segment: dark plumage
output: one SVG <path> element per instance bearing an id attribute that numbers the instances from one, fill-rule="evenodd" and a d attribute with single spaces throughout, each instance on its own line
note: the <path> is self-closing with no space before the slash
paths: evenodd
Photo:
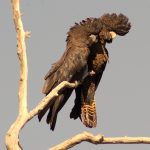
<path id="1" fill-rule="evenodd" d="M 94 45 L 90 48 L 92 53 L 90 53 L 88 60 L 88 68 L 89 72 L 94 71 L 94 74 L 92 75 L 87 76 L 84 80 L 82 84 L 75 89 L 76 93 L 75 105 L 74 106 L 71 113 L 70 114 L 70 118 L 72 118 L 76 119 L 79 117 L 85 126 L 92 128 L 92 127 L 96 127 L 97 120 L 96 113 L 96 105 L 95 96 L 95 92 L 101 79 L 102 75 L 109 57 L 107 49 L 104 47 L 105 48 L 103 52 L 103 50 L 101 42 L 97 42 L 96 44 L 92 44 Z"/>
<path id="2" fill-rule="evenodd" d="M 77 81 L 81 83 L 75 90 L 76 94 L 75 105 L 71 112 L 70 117 L 75 119 L 79 117 L 84 124 L 88 127 L 96 127 L 96 108 L 94 95 L 101 78 L 107 62 L 108 58 L 108 52 L 105 47 L 106 42 L 111 42 L 112 40 L 111 34 L 108 32 L 113 31 L 117 34 L 122 36 L 129 32 L 131 26 L 129 22 L 127 17 L 122 14 L 118 15 L 114 14 L 106 14 L 99 18 L 88 18 L 79 23 L 80 24 L 76 23 L 73 27 L 71 27 L 68 33 L 66 50 L 63 55 L 52 67 L 45 77 L 45 82 L 43 88 L 43 93 L 47 95 L 50 91 L 63 81 L 73 82 Z M 58 113 L 67 101 L 71 94 L 74 89 L 65 88 L 60 92 L 58 97 L 54 99 L 40 112 L 38 117 L 40 121 L 49 108 L 49 112 L 47 116 L 47 123 L 50 124 L 52 130 L 54 130 Z M 96 40 L 93 40 L 90 35 L 94 35 L 96 38 Z M 94 74 L 91 73 L 93 70 Z"/>

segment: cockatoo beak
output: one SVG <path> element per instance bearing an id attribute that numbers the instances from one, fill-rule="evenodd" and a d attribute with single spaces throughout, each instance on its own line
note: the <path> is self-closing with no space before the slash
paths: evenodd
<path id="1" fill-rule="evenodd" d="M 113 40 L 116 36 L 116 33 L 112 31 L 108 32 L 111 34 Z"/>

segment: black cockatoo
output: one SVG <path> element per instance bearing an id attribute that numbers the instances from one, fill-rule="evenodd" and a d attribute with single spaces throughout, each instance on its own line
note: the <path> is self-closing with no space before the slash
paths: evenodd
<path id="1" fill-rule="evenodd" d="M 75 90 L 76 93 L 75 104 L 71 112 L 70 117 L 76 119 L 79 117 L 83 123 L 88 127 L 95 127 L 97 123 L 95 97 L 94 99 L 95 92 L 100 81 L 108 59 L 108 52 L 105 46 L 106 43 L 111 43 L 113 38 L 116 34 L 123 36 L 129 32 L 131 25 L 126 16 L 122 14 L 118 15 L 114 13 L 112 14 L 105 14 L 101 17 L 97 18 L 88 18 L 80 22 L 79 24 L 77 23 L 69 30 L 66 42 L 67 42 L 66 50 L 60 59 L 54 64 L 45 77 L 45 81 L 42 92 L 47 95 L 53 89 L 63 81 L 73 82 L 78 81 L 80 84 Z M 47 123 L 50 124 L 50 129 L 54 130 L 58 113 L 67 101 L 71 94 L 74 89 L 69 88 L 65 88 L 60 92 L 58 97 L 52 100 L 44 109 L 40 111 L 38 115 L 39 121 L 41 120 L 45 113 L 49 110 L 47 117 Z"/>

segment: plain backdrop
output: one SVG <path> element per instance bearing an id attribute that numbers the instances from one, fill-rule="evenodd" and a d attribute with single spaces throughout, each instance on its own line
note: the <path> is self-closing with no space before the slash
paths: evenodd
<path id="1" fill-rule="evenodd" d="M 25 150 L 45 150 L 75 135 L 84 131 L 88 131 L 94 134 L 102 134 L 108 137 L 125 136 L 150 136 L 150 79 L 150 47 L 149 43 L 150 35 L 150 0 L 125 0 L 127 1 L 111 0 L 59 0 L 51 1 L 47 0 L 21 0 L 21 9 L 24 27 L 26 31 L 31 31 L 31 37 L 26 41 L 27 49 L 29 71 L 28 86 L 28 109 L 30 110 L 37 105 L 44 96 L 41 91 L 44 81 L 44 76 L 52 65 L 64 52 L 66 43 L 65 41 L 67 32 L 72 25 L 88 17 L 98 17 L 105 13 L 122 13 L 129 17 L 132 27 L 130 31 L 126 36 L 122 37 L 117 36 L 113 43 L 107 46 L 108 51 L 109 49 L 110 60 L 103 75 L 101 82 L 96 93 L 97 109 L 97 118 L 98 120 L 96 129 L 87 129 L 79 120 L 70 120 L 69 115 L 74 103 L 74 92 L 73 94 L 61 111 L 58 116 L 56 127 L 54 132 L 50 131 L 48 126 L 45 122 L 45 117 L 39 124 L 37 117 L 28 122 L 21 132 L 20 135 L 20 140 Z M 0 149 L 5 150 L 4 139 L 5 133 L 16 118 L 18 111 L 18 96 L 19 66 L 16 47 L 16 34 L 12 18 L 11 0 L 0 0 L 0 99 Z M 74 150 L 81 150 L 86 149 L 91 150 L 95 149 L 96 150 L 134 150 L 148 150 L 150 145 L 95 145 L 85 142 L 72 148 Z"/>

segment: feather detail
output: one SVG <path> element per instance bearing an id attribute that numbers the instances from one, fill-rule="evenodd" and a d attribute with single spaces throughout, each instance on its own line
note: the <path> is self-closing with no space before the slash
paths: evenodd
<path id="1" fill-rule="evenodd" d="M 96 127 L 97 123 L 96 107 L 96 102 L 94 99 L 93 101 L 89 103 L 85 102 L 82 103 L 81 110 L 81 120 L 85 126 L 91 128 Z"/>
<path id="2" fill-rule="evenodd" d="M 45 81 L 42 92 L 47 95 L 53 89 L 63 81 L 73 82 L 77 81 L 81 83 L 81 85 L 75 89 L 76 93 L 75 105 L 71 112 L 70 117 L 76 119 L 79 117 L 85 126 L 92 128 L 92 127 L 96 127 L 97 122 L 96 109 L 96 104 L 94 96 L 98 85 L 100 81 L 107 62 L 109 57 L 108 56 L 108 52 L 106 48 L 105 49 L 105 44 L 112 41 L 112 37 L 110 31 L 122 36 L 128 33 L 131 27 L 131 25 L 127 17 L 122 14 L 118 15 L 114 13 L 112 14 L 105 14 L 101 17 L 97 18 L 87 18 L 87 19 L 75 24 L 74 26 L 70 28 L 66 41 L 67 43 L 66 50 L 60 59 L 54 64 L 53 64 L 51 68 L 45 77 Z M 62 108 L 65 104 L 74 89 L 64 88 L 59 94 L 59 96 L 49 103 L 38 115 L 39 121 L 40 121 L 48 109 L 49 111 L 47 118 L 47 123 L 50 124 L 50 129 L 54 130 L 57 118 L 58 113 Z M 92 71 L 94 71 L 93 75 L 86 75 Z"/>

